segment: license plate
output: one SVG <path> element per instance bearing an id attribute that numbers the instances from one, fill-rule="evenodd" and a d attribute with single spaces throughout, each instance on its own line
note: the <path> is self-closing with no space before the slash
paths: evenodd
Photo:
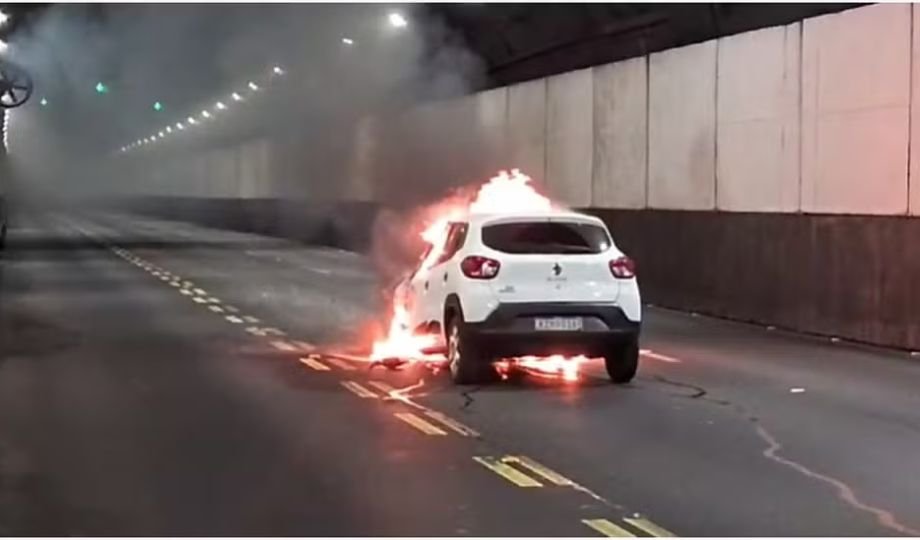
<path id="1" fill-rule="evenodd" d="M 535 330 L 540 331 L 580 331 L 583 327 L 583 321 L 581 317 L 554 317 L 552 318 L 536 318 L 534 322 Z"/>

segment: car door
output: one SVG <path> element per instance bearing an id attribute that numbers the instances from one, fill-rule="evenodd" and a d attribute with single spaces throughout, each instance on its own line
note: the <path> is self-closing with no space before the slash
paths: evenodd
<path id="1" fill-rule="evenodd" d="M 430 294 L 429 303 L 431 311 L 431 320 L 443 325 L 442 320 L 445 300 L 450 291 L 451 277 L 451 273 L 458 271 L 458 264 L 452 259 L 463 246 L 466 239 L 468 227 L 467 223 L 457 222 L 450 224 L 450 229 L 448 233 L 444 251 L 430 271 L 430 277 L 429 290 Z"/>

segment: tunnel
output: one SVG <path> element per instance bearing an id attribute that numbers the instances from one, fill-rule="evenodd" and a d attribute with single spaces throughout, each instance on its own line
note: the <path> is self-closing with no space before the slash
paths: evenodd
<path id="1" fill-rule="evenodd" d="M 920 144 L 913 144 L 920 68 L 920 11 L 912 4 L 13 4 L 0 6 L 0 106 L 3 110 L 0 193 L 0 533 L 12 536 L 250 536 L 711 537 L 920 536 L 920 249 Z"/>

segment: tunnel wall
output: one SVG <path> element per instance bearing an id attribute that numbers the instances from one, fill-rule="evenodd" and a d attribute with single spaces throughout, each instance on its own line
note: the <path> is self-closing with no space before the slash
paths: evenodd
<path id="1" fill-rule="evenodd" d="M 783 26 L 763 29 L 418 107 L 403 114 L 362 119 L 347 142 L 347 163 L 300 204 L 325 209 L 327 222 L 341 221 L 341 200 L 363 201 L 365 212 L 443 193 L 449 186 L 483 178 L 497 168 L 519 166 L 559 200 L 600 215 L 611 224 L 616 239 L 637 259 L 645 299 L 661 305 L 886 345 L 920 349 L 920 310 L 907 300 L 920 290 L 914 247 L 920 231 L 920 187 L 917 100 L 919 67 L 917 10 L 911 5 L 882 3 Z M 304 159 L 289 156 L 305 149 L 304 143 L 265 141 L 261 150 L 237 148 L 196 160 L 194 181 L 207 187 L 194 193 L 211 198 L 242 199 L 241 206 L 256 208 L 262 222 L 271 220 L 261 199 L 300 174 L 294 183 L 306 181 Z M 291 206 L 287 213 L 321 214 Z M 360 225 L 349 234 L 371 234 Z M 324 179 L 308 178 L 312 187 Z M 167 188 L 162 194 L 184 193 Z"/>

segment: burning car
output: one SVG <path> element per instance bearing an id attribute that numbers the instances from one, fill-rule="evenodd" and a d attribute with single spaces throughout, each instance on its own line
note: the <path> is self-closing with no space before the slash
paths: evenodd
<path id="1" fill-rule="evenodd" d="M 565 365 L 591 357 L 603 357 L 609 377 L 616 383 L 629 383 L 638 370 L 641 302 L 633 261 L 617 248 L 605 224 L 598 218 L 560 208 L 534 190 L 529 178 L 517 171 L 501 174 L 483 187 L 470 204 L 445 210 L 422 234 L 429 245 L 418 267 L 399 284 L 394 295 L 394 313 L 388 338 L 375 345 L 375 358 L 402 356 L 425 359 L 444 358 L 454 381 L 460 384 L 480 383 L 493 375 L 495 360 L 519 359 L 527 365 L 539 365 L 539 359 L 545 359 L 561 373 L 567 373 Z"/>

